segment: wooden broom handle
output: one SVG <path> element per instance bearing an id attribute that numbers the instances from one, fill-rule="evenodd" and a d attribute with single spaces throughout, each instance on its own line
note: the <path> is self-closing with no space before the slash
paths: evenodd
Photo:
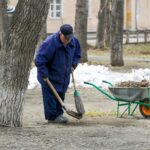
<path id="1" fill-rule="evenodd" d="M 76 85 L 74 75 L 72 71 L 71 70 L 72 78 L 73 82 L 74 90 L 76 90 Z"/>

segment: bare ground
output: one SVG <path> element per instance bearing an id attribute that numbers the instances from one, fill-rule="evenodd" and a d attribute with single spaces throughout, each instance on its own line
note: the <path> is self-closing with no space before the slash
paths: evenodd
<path id="1" fill-rule="evenodd" d="M 60 124 L 49 124 L 45 121 L 43 111 L 43 105 L 40 87 L 35 88 L 27 91 L 25 99 L 24 113 L 23 117 L 24 125 L 22 128 L 12 128 L 0 127 L 0 150 L 150 150 L 150 120 L 143 118 L 139 112 L 138 108 L 133 117 L 124 116 L 124 118 L 116 118 L 116 107 L 117 105 L 115 101 L 109 100 L 98 91 L 92 88 L 88 88 L 78 87 L 86 110 L 86 113 L 82 120 L 77 120 L 65 114 L 70 120 L 69 124 L 64 125 Z M 91 55 L 89 63 L 92 64 L 100 64 L 108 66 L 111 69 L 115 71 L 129 71 L 133 68 L 146 68 L 150 66 L 149 58 L 147 54 L 149 54 L 149 46 L 145 51 L 147 57 L 142 57 L 142 60 L 136 59 L 130 59 L 133 61 L 130 61 L 128 56 L 132 55 L 125 56 L 126 61 L 124 67 L 111 67 L 109 64 L 109 60 L 108 51 L 105 55 L 108 57 L 93 57 L 93 51 Z M 69 108 L 75 109 L 74 106 L 73 89 L 69 88 L 67 93 L 65 102 Z M 133 47 L 131 53 L 135 52 L 134 57 L 141 58 L 137 56 L 137 50 L 133 51 Z M 98 56 L 97 51 L 94 56 Z"/>
<path id="2" fill-rule="evenodd" d="M 116 108 L 116 102 L 109 100 L 105 97 L 99 92 L 94 89 L 90 88 L 86 88 L 78 87 L 79 90 L 86 109 L 86 114 L 83 119 L 77 120 L 66 115 L 70 119 L 69 123 L 65 125 L 55 124 L 49 124 L 44 120 L 42 100 L 40 88 L 36 87 L 35 89 L 29 90 L 27 91 L 26 95 L 24 111 L 24 127 L 20 128 L 12 128 L 0 127 L 0 150 L 64 150 L 150 150 L 150 141 L 149 143 L 150 135 L 150 121 L 143 118 L 137 110 L 136 115 L 129 119 L 126 115 L 124 118 L 117 118 L 115 114 Z M 68 107 L 74 109 L 73 89 L 71 87 L 67 93 L 66 98 L 66 102 Z"/>

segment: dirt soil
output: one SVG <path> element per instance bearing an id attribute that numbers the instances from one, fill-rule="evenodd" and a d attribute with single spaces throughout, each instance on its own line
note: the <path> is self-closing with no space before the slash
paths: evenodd
<path id="1" fill-rule="evenodd" d="M 12 128 L 0 127 L 0 150 L 150 150 L 150 120 L 143 118 L 139 112 L 138 108 L 133 117 L 129 117 L 126 115 L 121 118 L 116 118 L 116 112 L 117 104 L 115 101 L 109 100 L 97 90 L 93 88 L 88 88 L 78 87 L 80 94 L 85 106 L 86 112 L 85 116 L 81 120 L 77 120 L 65 114 L 65 116 L 69 118 L 69 123 L 64 125 L 60 124 L 49 124 L 45 121 L 44 117 L 43 108 L 43 104 L 40 87 L 35 88 L 27 91 L 25 99 L 23 118 L 24 126 L 20 128 Z M 103 64 L 107 66 L 111 69 L 115 71 L 119 71 L 124 72 L 129 71 L 133 68 L 146 68 L 150 66 L 150 60 L 148 57 L 144 57 L 139 60 L 139 57 L 133 58 L 126 57 L 126 62 L 124 67 L 110 67 L 108 54 L 105 55 L 108 57 L 101 57 L 104 55 L 102 54 L 97 57 L 97 52 L 93 56 L 93 51 L 89 57 L 90 64 Z M 69 88 L 67 93 L 65 102 L 69 108 L 75 109 L 74 102 L 73 93 L 73 89 Z M 122 107 L 121 111 L 126 108 Z M 133 47 L 132 50 L 133 53 Z"/>
<path id="2" fill-rule="evenodd" d="M 137 111 L 133 117 L 124 116 L 124 118 L 116 118 L 116 102 L 109 100 L 98 91 L 92 88 L 87 88 L 79 87 L 80 94 L 84 103 L 86 113 L 83 119 L 77 120 L 65 114 L 70 119 L 69 123 L 65 125 L 59 124 L 49 124 L 45 121 L 43 113 L 43 105 L 40 88 L 36 86 L 36 88 L 27 91 L 25 101 L 24 114 L 23 118 L 24 122 L 24 126 L 21 128 L 12 128 L 0 127 L 0 150 L 150 150 L 150 120 L 147 120 L 142 117 L 137 108 Z M 73 89 L 69 87 L 66 97 L 66 103 L 68 107 L 74 109 Z"/>

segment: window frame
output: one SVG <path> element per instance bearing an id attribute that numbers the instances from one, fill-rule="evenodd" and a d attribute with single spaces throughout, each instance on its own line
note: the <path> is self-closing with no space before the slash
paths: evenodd
<path id="1" fill-rule="evenodd" d="M 60 3 L 59 4 L 55 2 L 58 0 L 52 0 L 53 2 L 52 4 L 50 1 L 50 12 L 49 10 L 50 15 L 50 19 L 61 19 L 63 15 L 63 0 L 60 0 Z M 56 13 L 57 13 L 60 12 L 60 16 L 58 17 L 57 18 Z M 60 6 L 60 10 L 55 9 L 57 8 L 55 7 Z M 52 16 L 52 13 L 54 13 L 54 16 Z M 51 9 L 52 7 L 53 5 L 53 9 Z"/>

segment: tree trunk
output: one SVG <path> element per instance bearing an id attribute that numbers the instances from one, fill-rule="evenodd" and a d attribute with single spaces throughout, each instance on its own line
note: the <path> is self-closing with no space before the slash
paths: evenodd
<path id="1" fill-rule="evenodd" d="M 112 26 L 111 31 L 111 65 L 114 66 L 122 66 L 124 65 L 123 58 L 123 20 L 124 14 L 123 16 L 124 8 L 124 0 L 113 0 L 112 3 L 112 21 L 111 28 Z"/>
<path id="2" fill-rule="evenodd" d="M 43 25 L 42 29 L 41 29 L 38 43 L 36 47 L 37 50 L 38 48 L 38 46 L 39 48 L 42 43 L 45 38 L 46 40 L 47 34 L 47 28 L 46 24 L 47 26 L 46 21 Z M 36 56 L 36 52 L 38 51 L 35 51 L 34 60 Z"/>
<path id="3" fill-rule="evenodd" d="M 7 13 L 6 15 L 7 4 L 6 0 L 1 0 L 0 3 L 0 52 L 2 49 L 2 47 L 4 47 L 6 37 L 7 27 Z"/>
<path id="4" fill-rule="evenodd" d="M 6 39 L 6 47 L 4 51 L 0 57 L 1 66 L 0 71 L 2 73 L 3 77 L 0 78 L 0 124 L 8 126 L 22 126 L 22 114 L 24 98 L 24 94 L 28 84 L 28 79 L 33 58 L 34 54 L 34 51 L 38 41 L 39 34 L 43 25 L 46 21 L 47 16 L 49 7 L 49 0 L 20 0 L 17 5 L 15 12 L 12 18 L 11 24 L 9 30 L 9 34 Z"/>
<path id="5" fill-rule="evenodd" d="M 111 37 L 111 0 L 107 0 L 106 9 L 106 25 L 105 38 L 105 45 L 106 47 L 110 47 Z"/>
<path id="6" fill-rule="evenodd" d="M 82 53 L 81 63 L 82 62 L 87 62 L 87 25 L 88 9 L 88 0 L 77 0 L 76 4 L 76 8 L 75 23 L 75 34 L 79 41 L 81 45 Z"/>
<path id="7" fill-rule="evenodd" d="M 98 14 L 98 20 L 97 31 L 96 46 L 94 47 L 99 48 L 103 48 L 105 44 L 105 36 L 106 22 L 106 5 L 107 7 L 106 3 L 107 5 L 107 0 L 101 0 L 100 2 L 100 6 Z"/>

